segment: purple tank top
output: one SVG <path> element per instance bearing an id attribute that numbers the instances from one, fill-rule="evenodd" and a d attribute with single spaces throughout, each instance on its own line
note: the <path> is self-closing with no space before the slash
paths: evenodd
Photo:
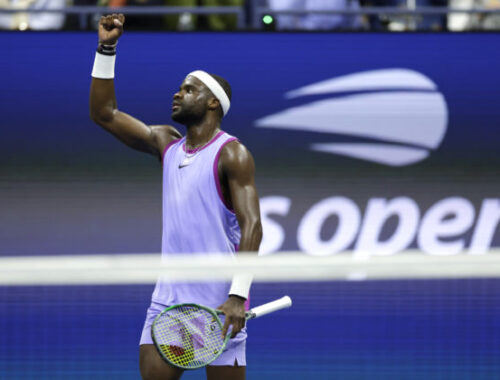
<path id="1" fill-rule="evenodd" d="M 222 147 L 226 144 L 238 139 L 220 130 L 206 145 L 194 150 L 186 150 L 185 137 L 171 143 L 166 147 L 163 157 L 163 217 L 162 258 L 174 253 L 188 254 L 199 253 L 210 255 L 234 255 L 240 240 L 240 229 L 234 212 L 225 204 L 220 186 L 218 171 L 218 161 Z M 182 303 L 196 303 L 212 307 L 217 307 L 226 301 L 230 284 L 226 282 L 173 282 L 163 277 L 158 280 L 151 300 L 166 305 Z"/>

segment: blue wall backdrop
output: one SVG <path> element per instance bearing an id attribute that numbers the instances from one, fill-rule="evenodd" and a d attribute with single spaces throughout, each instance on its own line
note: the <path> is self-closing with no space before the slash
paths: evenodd
<path id="1" fill-rule="evenodd" d="M 417 248 L 427 255 L 481 254 L 500 245 L 500 155 L 498 91 L 500 87 L 500 34 L 156 34 L 127 32 L 119 42 L 115 82 L 119 108 L 150 124 L 170 124 L 171 98 L 187 73 L 197 68 L 225 76 L 233 86 L 233 103 L 222 129 L 239 137 L 255 156 L 265 234 L 261 253 L 299 249 L 311 255 L 333 255 L 349 249 L 376 255 L 398 254 L 408 248 Z M 134 152 L 93 124 L 88 117 L 88 88 L 97 39 L 95 33 L 0 33 L 2 81 L 0 95 L 0 255 L 159 252 L 161 237 L 161 164 L 153 157 Z M 255 322 L 250 328 L 249 379 L 355 379 L 364 378 L 495 379 L 500 371 L 500 283 L 496 280 L 423 281 L 256 285 L 255 304 L 289 293 L 295 301 L 293 312 L 283 312 Z M 83 289 L 78 287 L 0 287 L 0 379 L 42 378 L 137 379 L 137 342 L 152 286 Z M 201 378 L 195 372 L 186 378 Z"/>
<path id="2" fill-rule="evenodd" d="M 498 223 L 500 219 L 498 133 L 500 114 L 497 99 L 500 77 L 496 72 L 500 59 L 497 34 L 417 34 L 413 35 L 363 34 L 161 34 L 128 33 L 123 36 L 118 51 L 116 86 L 119 108 L 150 124 L 171 123 L 169 111 L 173 94 L 189 71 L 199 68 L 225 76 L 232 84 L 234 96 L 231 110 L 222 127 L 239 138 L 255 154 L 265 233 L 262 252 L 300 249 L 313 254 L 333 254 L 348 249 L 369 248 L 382 254 L 394 254 L 412 246 L 431 254 L 484 253 L 488 247 L 500 245 Z M 2 132 L 0 141 L 2 205 L 1 254 L 31 254 L 81 252 L 132 252 L 157 251 L 160 245 L 160 165 L 155 159 L 127 149 L 91 122 L 88 116 L 88 90 L 96 40 L 95 34 L 22 34 L 2 33 L 0 39 L 6 52 L 0 59 L 3 74 L 0 104 Z M 344 232 L 345 225 L 355 226 Z"/>

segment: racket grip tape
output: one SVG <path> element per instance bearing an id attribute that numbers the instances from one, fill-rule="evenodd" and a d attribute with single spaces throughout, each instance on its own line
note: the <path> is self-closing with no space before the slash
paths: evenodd
<path id="1" fill-rule="evenodd" d="M 286 308 L 290 307 L 292 305 L 292 301 L 289 296 L 285 296 L 277 300 L 264 304 L 251 309 L 248 313 L 248 319 L 252 319 Z"/>

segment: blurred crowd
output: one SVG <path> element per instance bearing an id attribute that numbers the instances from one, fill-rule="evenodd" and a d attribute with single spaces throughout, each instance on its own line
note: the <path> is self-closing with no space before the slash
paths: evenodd
<path id="1" fill-rule="evenodd" d="M 185 11 L 169 14 L 127 15 L 127 30 L 155 30 L 186 31 L 199 30 L 220 31 L 261 29 L 283 31 L 290 30 L 353 31 L 454 31 L 477 30 L 500 30 L 500 13 L 494 14 L 425 14 L 416 16 L 384 14 L 384 8 L 417 9 L 424 7 L 447 7 L 459 9 L 483 8 L 488 9 L 500 9 L 500 0 L 0 0 L 0 29 L 11 30 L 49 30 L 72 29 L 92 29 L 96 27 L 100 14 L 31 13 L 30 9 L 59 9 L 70 6 L 83 6 L 102 7 L 104 15 L 125 6 L 140 7 L 240 7 L 240 17 L 236 14 L 197 14 Z M 352 13 L 366 7 L 380 7 L 380 13 L 373 15 L 363 15 Z M 284 14 L 274 13 L 282 11 L 302 11 L 303 13 Z M 17 13 L 5 13 L 1 9 L 16 9 Z M 259 8 L 267 8 L 270 14 L 260 13 Z M 344 10 L 353 11 L 348 14 L 333 13 Z"/>

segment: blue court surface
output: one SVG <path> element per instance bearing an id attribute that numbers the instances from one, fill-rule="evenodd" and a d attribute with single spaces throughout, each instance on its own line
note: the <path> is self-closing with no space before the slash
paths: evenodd
<path id="1" fill-rule="evenodd" d="M 500 279 L 474 280 L 379 281 L 255 284 L 251 302 L 256 305 L 289 294 L 295 302 L 292 308 L 248 322 L 249 336 L 247 354 L 249 379 L 452 379 L 498 379 L 500 365 Z M 85 286 L 0 287 L 0 330 L 3 336 L 0 351 L 0 379 L 138 379 L 138 342 L 152 286 Z M 204 379 L 204 370 L 185 373 L 184 379 Z"/>

